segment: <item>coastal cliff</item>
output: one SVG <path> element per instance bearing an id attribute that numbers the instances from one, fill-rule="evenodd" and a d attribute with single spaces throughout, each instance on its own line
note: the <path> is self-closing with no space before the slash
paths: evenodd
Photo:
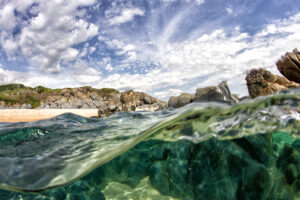
<path id="1" fill-rule="evenodd" d="M 97 89 L 89 86 L 74 88 L 52 89 L 41 86 L 33 87 L 27 87 L 21 84 L 0 85 L 0 108 L 3 109 L 73 109 L 99 109 L 99 117 L 103 117 L 108 116 L 112 113 L 134 111 L 136 110 L 155 111 L 163 109 L 167 107 L 167 103 L 159 100 L 145 93 L 131 90 L 120 92 L 116 89 L 108 88 Z"/>

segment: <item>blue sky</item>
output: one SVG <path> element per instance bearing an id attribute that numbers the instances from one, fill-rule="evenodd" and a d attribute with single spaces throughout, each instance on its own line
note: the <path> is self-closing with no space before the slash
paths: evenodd
<path id="1" fill-rule="evenodd" d="M 105 87 L 110 87 L 122 90 L 131 89 L 143 91 L 162 99 L 185 92 L 195 93 L 196 88 L 211 85 L 216 85 L 223 80 L 227 81 L 233 93 L 243 95 L 247 94 L 244 78 L 247 71 L 253 68 L 265 68 L 278 74 L 275 64 L 282 54 L 295 48 L 300 48 L 300 0 L 148 0 L 133 0 L 129 1 L 119 0 L 104 1 L 90 0 L 54 0 L 50 1 L 38 0 L 0 0 L 0 83 L 21 83 L 31 86 L 43 85 L 50 88 L 73 87 L 89 85 L 100 88 Z"/>

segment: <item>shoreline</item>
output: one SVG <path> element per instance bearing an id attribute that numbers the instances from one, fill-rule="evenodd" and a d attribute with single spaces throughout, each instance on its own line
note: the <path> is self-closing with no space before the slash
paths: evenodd
<path id="1" fill-rule="evenodd" d="M 98 109 L 1 109 L 0 112 L 0 122 L 30 122 L 38 120 L 48 119 L 66 113 L 72 113 L 81 116 L 89 118 L 90 117 L 97 117 L 98 115 Z"/>

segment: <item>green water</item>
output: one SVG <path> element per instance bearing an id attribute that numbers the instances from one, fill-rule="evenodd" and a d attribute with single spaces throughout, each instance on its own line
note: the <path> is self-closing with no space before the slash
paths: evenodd
<path id="1" fill-rule="evenodd" d="M 172 199 L 267 199 L 274 200 L 297 199 L 300 191 L 300 167 L 299 112 L 300 94 L 298 90 L 293 90 L 233 106 L 223 104 L 211 103 L 193 104 L 177 110 L 170 110 L 154 113 L 141 112 L 131 113 L 122 113 L 106 119 L 88 119 L 69 114 L 62 115 L 57 118 L 30 123 L 20 123 L 14 124 L 4 123 L 0 125 L 0 188 L 0 199 L 64 199 L 68 200 L 87 199 Z"/>

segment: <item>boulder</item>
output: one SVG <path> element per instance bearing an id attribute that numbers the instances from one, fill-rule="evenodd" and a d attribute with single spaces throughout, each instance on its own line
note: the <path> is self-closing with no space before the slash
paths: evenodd
<path id="1" fill-rule="evenodd" d="M 296 87 L 300 87 L 300 84 L 296 83 L 285 78 L 271 73 L 271 72 L 264 69 L 252 69 L 247 75 L 245 81 L 246 79 L 249 94 L 251 98 L 256 98 L 254 97 L 269 95 L 284 89 L 294 88 Z"/>
<path id="2" fill-rule="evenodd" d="M 177 97 L 173 96 L 171 96 L 168 102 L 168 107 L 178 108 L 186 105 L 194 101 L 195 97 L 195 95 L 187 93 L 183 93 L 181 94 Z"/>
<path id="3" fill-rule="evenodd" d="M 226 102 L 232 104 L 239 102 L 239 101 L 236 97 L 232 96 L 226 81 L 222 81 L 218 86 L 210 86 L 202 88 L 199 88 L 196 90 L 195 99 L 196 102 L 209 101 L 217 101 Z"/>
<path id="4" fill-rule="evenodd" d="M 296 49 L 294 49 L 293 52 L 288 52 L 283 56 L 281 58 L 276 64 L 278 69 L 282 75 L 288 79 L 288 80 L 293 81 L 297 83 L 300 83 L 300 52 Z"/>

